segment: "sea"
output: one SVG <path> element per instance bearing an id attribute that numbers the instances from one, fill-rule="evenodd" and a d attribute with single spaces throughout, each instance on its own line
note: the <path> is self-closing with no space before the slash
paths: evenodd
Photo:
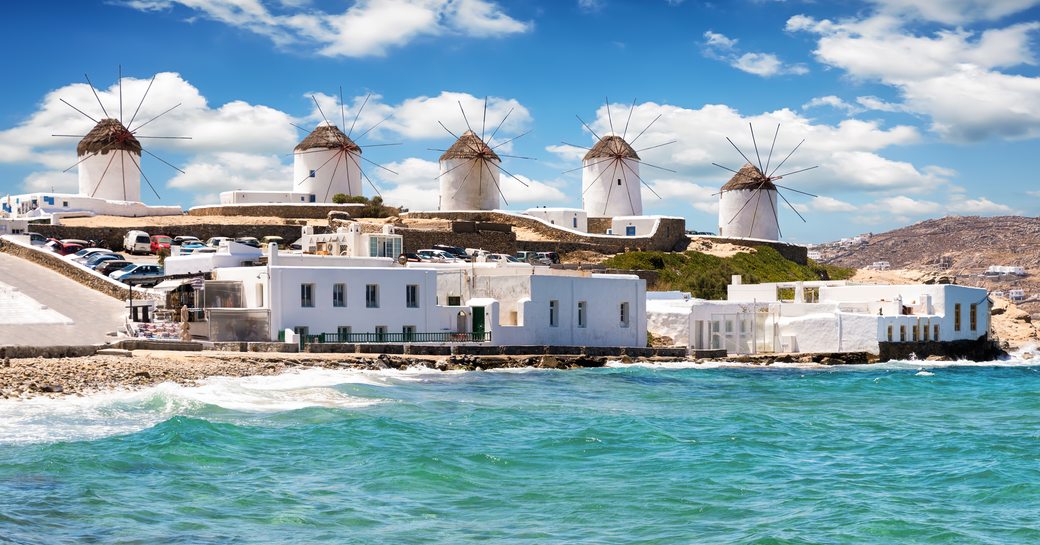
<path id="1" fill-rule="evenodd" d="M 615 364 L 601 369 L 440 372 L 428 370 L 376 371 L 309 369 L 278 376 L 210 379 L 195 387 L 164 384 L 144 390 L 0 402 L 0 544 L 432 544 L 1040 544 L 1040 365 L 1016 358 L 1005 362 L 902 362 L 846 367 L 784 366 L 754 367 L 736 364 Z"/>

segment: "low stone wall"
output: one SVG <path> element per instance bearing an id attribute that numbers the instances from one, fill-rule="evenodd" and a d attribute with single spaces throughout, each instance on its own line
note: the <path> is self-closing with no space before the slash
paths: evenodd
<path id="1" fill-rule="evenodd" d="M 106 346 L 86 345 L 62 346 L 0 346 L 0 366 L 5 358 L 17 359 L 30 358 L 61 358 L 82 357 L 95 355 L 99 349 L 106 348 Z"/>
<path id="2" fill-rule="evenodd" d="M 297 225 L 213 224 L 202 224 L 173 227 L 141 224 L 133 229 L 145 231 L 151 235 L 162 234 L 172 236 L 188 235 L 196 237 L 204 241 L 212 237 L 254 237 L 261 240 L 264 236 L 281 236 L 287 243 L 297 240 L 301 235 L 301 227 Z M 95 240 L 100 242 L 102 246 L 118 251 L 123 251 L 123 242 L 128 229 L 123 228 L 52 225 L 34 225 L 32 230 L 45 236 L 61 239 L 70 239 Z M 326 230 L 320 226 L 315 228 L 315 233 L 322 233 Z"/>
<path id="3" fill-rule="evenodd" d="M 7 253 L 43 266 L 71 279 L 85 286 L 120 300 L 127 300 L 129 296 L 129 290 L 112 283 L 92 274 L 80 267 L 63 259 L 58 255 L 50 252 L 28 248 L 13 243 L 0 241 L 0 251 Z"/>
<path id="4" fill-rule="evenodd" d="M 495 253 L 515 254 L 517 250 L 517 243 L 516 236 L 513 232 L 490 231 L 484 231 L 465 233 L 459 233 L 448 231 L 437 231 L 406 228 L 396 228 L 395 233 L 403 235 L 403 247 L 405 252 L 414 252 L 418 250 L 431 248 L 435 244 L 443 244 L 468 248 L 480 248 Z"/>
<path id="5" fill-rule="evenodd" d="M 931 357 L 951 360 L 960 359 L 967 359 L 973 361 L 992 361 L 1008 355 L 995 342 L 985 337 L 974 340 L 901 342 L 879 342 L 879 360 L 883 362 L 891 360 L 907 360 L 912 357 L 921 360 Z"/>
<path id="6" fill-rule="evenodd" d="M 702 236 L 692 235 L 688 237 L 693 240 L 701 239 L 708 240 L 714 243 L 725 243 L 749 247 L 766 246 L 770 247 L 778 251 L 784 258 L 801 265 L 808 265 L 807 247 L 777 241 L 773 242 L 760 240 L 752 240 L 736 238 L 728 238 L 713 236 Z"/>
<path id="7" fill-rule="evenodd" d="M 300 204 L 296 205 L 284 204 L 268 204 L 258 203 L 256 204 L 218 205 L 193 207 L 186 213 L 191 216 L 237 216 L 291 218 L 324 219 L 328 217 L 329 212 L 345 212 L 354 217 L 366 206 L 360 203 L 336 204 Z"/>
<path id="8" fill-rule="evenodd" d="M 204 345 L 200 342 L 172 341 L 163 341 L 143 339 L 125 339 L 113 343 L 112 347 L 127 350 L 151 350 L 174 351 L 203 351 Z"/>
<path id="9" fill-rule="evenodd" d="M 466 221 L 503 223 L 533 231 L 549 240 L 543 241 L 518 241 L 519 249 L 531 251 L 549 251 L 566 252 L 578 250 L 587 250 L 610 254 L 636 250 L 655 251 L 673 251 L 685 249 L 688 244 L 684 220 L 680 218 L 661 218 L 657 230 L 653 236 L 626 237 L 577 233 L 546 224 L 532 217 L 521 216 L 491 211 L 457 212 L 409 212 L 401 215 L 411 218 L 422 219 L 442 219 Z"/>
<path id="10" fill-rule="evenodd" d="M 609 217 L 587 217 L 588 227 L 588 233 L 605 234 L 608 230 L 612 228 L 613 218 Z"/>

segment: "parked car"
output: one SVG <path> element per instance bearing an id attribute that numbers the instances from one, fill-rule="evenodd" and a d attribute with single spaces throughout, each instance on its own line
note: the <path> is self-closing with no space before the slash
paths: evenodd
<path id="1" fill-rule="evenodd" d="M 194 253 L 199 250 L 207 248 L 207 246 L 201 242 L 197 240 L 183 242 L 180 247 L 180 254 L 185 255 Z"/>
<path id="2" fill-rule="evenodd" d="M 124 260 L 109 260 L 107 261 L 103 261 L 96 266 L 95 270 L 102 275 L 108 276 L 114 272 L 125 268 L 134 264 L 132 262 Z"/>
<path id="3" fill-rule="evenodd" d="M 257 248 L 260 248 L 261 245 L 259 240 L 254 237 L 242 237 L 235 239 L 235 243 L 236 242 Z"/>
<path id="4" fill-rule="evenodd" d="M 265 236 L 261 241 L 263 247 L 267 247 L 272 242 L 277 244 L 280 249 L 284 246 L 284 241 L 283 237 L 277 236 Z"/>
<path id="5" fill-rule="evenodd" d="M 138 230 L 132 230 L 127 232 L 123 242 L 124 249 L 131 254 L 148 254 L 151 250 L 151 240 L 150 235 L 146 232 Z"/>
<path id="6" fill-rule="evenodd" d="M 399 262 L 403 257 L 406 262 L 420 262 L 424 260 L 417 253 L 411 252 L 404 252 L 399 257 Z"/>
<path id="7" fill-rule="evenodd" d="M 95 254 L 82 263 L 88 268 L 92 268 L 97 269 L 99 265 L 107 261 L 125 261 L 127 257 L 120 254 Z"/>
<path id="8" fill-rule="evenodd" d="M 172 239 L 171 245 L 182 245 L 189 242 L 201 242 L 197 237 L 191 236 L 177 236 Z"/>
<path id="9" fill-rule="evenodd" d="M 65 244 L 75 244 L 85 248 L 94 247 L 98 245 L 92 244 L 90 241 L 79 239 L 62 239 L 61 242 Z"/>
<path id="10" fill-rule="evenodd" d="M 33 232 L 26 232 L 24 234 L 30 237 L 30 244 L 34 246 L 41 246 L 45 245 L 48 239 L 41 234 Z"/>
<path id="11" fill-rule="evenodd" d="M 559 255 L 555 252 L 537 252 L 535 256 L 539 259 L 548 259 L 551 263 L 556 264 L 560 264 L 560 259 Z"/>
<path id="12" fill-rule="evenodd" d="M 88 247 L 80 250 L 70 255 L 66 255 L 64 259 L 71 261 L 84 261 L 93 255 L 99 253 L 115 253 L 105 248 Z"/>
<path id="13" fill-rule="evenodd" d="M 549 265 L 552 263 L 551 259 L 544 257 L 538 257 L 539 252 L 521 251 L 517 251 L 516 257 L 519 261 L 535 265 Z"/>
<path id="14" fill-rule="evenodd" d="M 470 261 L 470 256 L 465 249 L 457 246 L 434 244 L 431 249 L 443 251 L 462 261 Z"/>
<path id="15" fill-rule="evenodd" d="M 210 247 L 215 248 L 219 247 L 223 242 L 229 241 L 233 241 L 234 239 L 227 237 L 211 237 L 205 242 L 206 246 Z"/>
<path id="16" fill-rule="evenodd" d="M 454 255 L 439 249 L 422 249 L 415 252 L 423 261 L 434 262 L 456 262 L 460 260 Z"/>
<path id="17" fill-rule="evenodd" d="M 470 259 L 475 259 L 482 255 L 486 256 L 492 253 L 486 250 L 474 248 L 466 248 L 465 250 L 467 254 L 472 258 Z"/>
<path id="18" fill-rule="evenodd" d="M 73 254 L 83 249 L 83 246 L 79 244 L 73 243 L 57 242 L 57 248 L 55 251 L 61 255 L 65 256 Z"/>
<path id="19" fill-rule="evenodd" d="M 164 276 L 163 268 L 157 265 L 135 264 L 110 274 L 111 279 L 125 283 L 144 284 L 152 281 L 157 282 Z"/>
<path id="20" fill-rule="evenodd" d="M 512 256 L 507 254 L 494 253 L 490 253 L 485 256 L 486 262 L 503 262 L 518 263 L 521 261 L 516 258 Z"/>
<path id="21" fill-rule="evenodd" d="M 169 252 L 172 241 L 171 237 L 164 235 L 154 235 L 150 237 L 150 253 L 157 254 L 162 250 Z"/>
<path id="22" fill-rule="evenodd" d="M 194 254 L 211 253 L 215 253 L 219 250 L 216 248 L 207 246 L 203 246 L 203 247 L 195 249 L 190 253 Z"/>

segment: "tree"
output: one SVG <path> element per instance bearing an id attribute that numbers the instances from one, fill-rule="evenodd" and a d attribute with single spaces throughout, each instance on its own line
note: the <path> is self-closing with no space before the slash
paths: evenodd
<path id="1" fill-rule="evenodd" d="M 333 196 L 332 202 L 335 204 L 346 204 L 348 201 L 348 196 L 343 193 L 338 193 Z"/>

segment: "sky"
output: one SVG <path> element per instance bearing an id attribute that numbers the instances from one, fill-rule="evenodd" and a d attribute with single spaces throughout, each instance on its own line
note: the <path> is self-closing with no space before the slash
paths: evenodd
<path id="1" fill-rule="evenodd" d="M 365 0 L 84 0 L 11 3 L 0 26 L 5 82 L 0 110 L 0 195 L 33 191 L 77 191 L 75 139 L 52 134 L 84 135 L 104 113 L 120 118 L 120 69 L 123 119 L 141 136 L 188 136 L 192 139 L 144 139 L 143 171 L 156 190 L 141 187 L 145 202 L 188 207 L 217 202 L 219 192 L 232 189 L 289 190 L 299 181 L 292 179 L 292 146 L 324 119 L 346 128 L 365 151 L 366 195 L 381 194 L 388 203 L 418 210 L 437 206 L 438 157 L 468 125 L 490 137 L 504 169 L 528 185 L 503 175 L 504 209 L 581 205 L 581 157 L 600 135 L 623 134 L 642 157 L 644 213 L 685 217 L 690 230 L 715 231 L 719 227 L 717 190 L 733 174 L 711 163 L 738 170 L 745 160 L 727 138 L 754 162 L 770 163 L 770 171 L 798 146 L 776 174 L 819 166 L 781 179 L 782 193 L 802 217 L 785 204 L 779 215 L 784 240 L 802 243 L 822 242 L 947 215 L 1040 215 L 1040 185 L 1031 164 L 1040 148 L 1040 84 L 1036 46 L 1040 33 L 1040 0 L 697 1 L 693 0 Z"/>

